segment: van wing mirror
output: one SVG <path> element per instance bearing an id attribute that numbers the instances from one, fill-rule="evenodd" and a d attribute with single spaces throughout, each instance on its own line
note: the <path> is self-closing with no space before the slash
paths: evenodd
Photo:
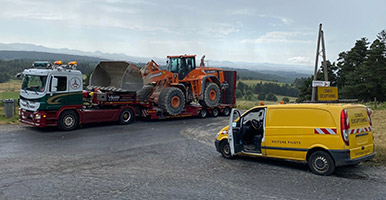
<path id="1" fill-rule="evenodd" d="M 55 93 L 57 91 L 58 79 L 54 77 L 52 78 L 51 87 L 51 92 Z"/>

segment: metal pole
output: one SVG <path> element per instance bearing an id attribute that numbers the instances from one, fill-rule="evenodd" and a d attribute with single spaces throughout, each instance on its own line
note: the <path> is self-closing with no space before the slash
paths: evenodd
<path id="1" fill-rule="evenodd" d="M 328 73 L 327 69 L 326 56 L 325 46 L 324 37 L 324 33 L 325 32 L 321 31 L 322 48 L 323 54 L 323 63 L 324 77 L 325 81 L 328 81 Z"/>
<path id="2" fill-rule="evenodd" d="M 320 46 L 321 34 L 322 28 L 322 24 L 320 24 L 319 28 L 317 44 L 316 57 L 315 61 L 314 78 L 313 80 L 317 81 L 317 73 L 319 53 Z M 311 101 L 314 102 L 315 100 L 316 92 L 316 88 L 314 87 L 312 87 L 312 96 Z"/>

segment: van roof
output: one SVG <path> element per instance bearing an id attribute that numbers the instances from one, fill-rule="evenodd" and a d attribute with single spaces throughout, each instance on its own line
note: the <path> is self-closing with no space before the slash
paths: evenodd
<path id="1" fill-rule="evenodd" d="M 264 107 L 271 108 L 310 108 L 329 109 L 345 109 L 353 107 L 366 107 L 365 105 L 359 104 L 332 103 L 301 103 L 297 104 L 277 104 L 271 105 L 257 106 L 252 108 L 252 109 L 257 108 L 266 108 Z"/>

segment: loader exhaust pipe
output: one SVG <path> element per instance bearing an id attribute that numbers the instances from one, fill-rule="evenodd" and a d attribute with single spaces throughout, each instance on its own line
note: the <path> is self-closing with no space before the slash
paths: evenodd
<path id="1" fill-rule="evenodd" d="M 89 81 L 89 85 L 93 87 L 107 88 L 115 90 L 126 91 L 131 91 L 135 92 L 143 87 L 143 82 L 141 74 L 138 68 L 134 65 L 124 61 L 101 61 L 96 67 L 90 77 Z"/>

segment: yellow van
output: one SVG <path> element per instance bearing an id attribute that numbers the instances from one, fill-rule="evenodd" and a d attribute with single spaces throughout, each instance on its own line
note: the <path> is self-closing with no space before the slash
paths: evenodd
<path id="1" fill-rule="evenodd" d="M 257 156 L 277 158 L 307 162 L 312 172 L 319 175 L 330 175 L 334 170 L 336 166 L 352 165 L 372 159 L 375 155 L 373 141 L 373 130 L 370 116 L 372 111 L 365 106 L 357 104 L 290 104 L 270 105 L 253 107 L 241 115 L 238 110 L 233 109 L 230 116 L 229 125 L 225 127 L 217 134 L 215 142 L 216 149 L 226 158 L 231 158 L 237 155 Z"/>

